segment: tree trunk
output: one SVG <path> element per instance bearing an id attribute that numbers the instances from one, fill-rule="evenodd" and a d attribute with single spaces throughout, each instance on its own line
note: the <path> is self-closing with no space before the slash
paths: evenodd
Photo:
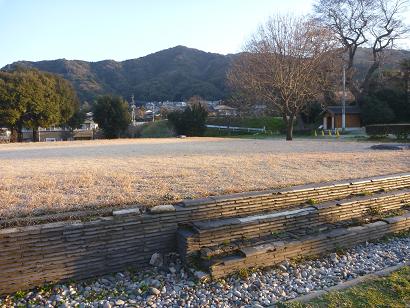
<path id="1" fill-rule="evenodd" d="M 355 70 L 354 65 L 354 58 L 356 53 L 357 47 L 351 47 L 348 52 L 349 57 L 348 58 L 346 70 L 346 88 L 350 90 L 356 101 L 358 101 L 360 97 L 360 90 L 355 82 L 353 77 L 354 77 Z"/>
<path id="2" fill-rule="evenodd" d="M 294 115 L 290 115 L 292 116 L 283 116 L 283 118 L 286 124 L 286 140 L 289 141 L 293 140 L 293 129 L 294 119 Z"/>
<path id="3" fill-rule="evenodd" d="M 18 123 L 17 126 L 17 141 L 19 142 L 23 142 L 23 135 L 22 128 L 23 130 L 22 123 Z"/>
<path id="4" fill-rule="evenodd" d="M 17 142 L 17 129 L 14 127 L 12 127 L 11 130 L 10 142 L 13 143 Z"/>
<path id="5" fill-rule="evenodd" d="M 32 136 L 33 142 L 37 142 L 39 141 L 38 128 L 33 128 L 32 132 Z"/>
<path id="6" fill-rule="evenodd" d="M 370 86 L 374 73 L 379 69 L 380 65 L 379 61 L 375 61 L 368 70 L 364 80 L 361 85 L 360 97 L 358 101 L 360 103 L 362 98 L 368 95 L 370 91 Z"/>

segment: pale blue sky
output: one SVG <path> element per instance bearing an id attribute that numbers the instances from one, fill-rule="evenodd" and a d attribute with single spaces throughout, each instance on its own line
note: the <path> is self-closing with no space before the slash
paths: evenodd
<path id="1" fill-rule="evenodd" d="M 106 59 L 123 60 L 143 56 L 167 48 L 182 45 L 207 51 L 225 54 L 239 52 L 245 41 L 267 17 L 279 12 L 288 13 L 309 13 L 314 0 L 0 0 L 0 68 L 13 61 L 24 60 L 36 61 L 61 58 L 97 61 Z"/>
<path id="2" fill-rule="evenodd" d="M 123 60 L 143 56 L 160 50 L 178 45 L 182 45 L 207 51 L 225 54 L 238 52 L 246 39 L 269 16 L 279 11 L 286 12 L 310 12 L 312 0 L 162 0 L 0 0 L 0 67 L 17 60 L 28 60 L 35 61 L 61 58 L 94 61 L 106 59 Z"/>

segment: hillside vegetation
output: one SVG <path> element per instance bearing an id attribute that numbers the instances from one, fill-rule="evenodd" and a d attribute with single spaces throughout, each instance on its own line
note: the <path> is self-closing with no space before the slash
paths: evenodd
<path id="1" fill-rule="evenodd" d="M 33 67 L 41 70 L 59 74 L 72 82 L 78 93 L 81 100 L 91 101 L 98 95 L 110 94 L 119 95 L 129 100 L 132 94 L 140 101 L 161 101 L 165 100 L 176 101 L 186 100 L 194 95 L 199 95 L 208 100 L 215 100 L 227 97 L 230 93 L 226 83 L 226 75 L 231 63 L 237 55 L 223 55 L 206 52 L 182 46 L 178 46 L 148 55 L 144 57 L 119 62 L 111 60 L 107 60 L 96 62 L 63 59 L 34 62 L 23 61 L 12 63 L 2 69 L 12 69 L 18 66 Z M 410 58 L 410 51 L 392 50 L 386 53 L 384 64 L 386 68 L 397 68 L 399 62 L 405 58 Z M 363 77 L 365 71 L 369 65 L 370 49 L 359 49 L 356 56 L 356 66 L 359 71 L 359 78 Z"/>
<path id="2" fill-rule="evenodd" d="M 205 52 L 181 46 L 177 46 L 144 57 L 118 62 L 111 60 L 92 62 L 62 59 L 36 62 L 20 61 L 7 66 L 2 69 L 12 69 L 17 66 L 32 67 L 45 71 L 59 74 L 73 83 L 81 100 L 93 100 L 95 96 L 107 94 L 120 95 L 128 100 L 133 93 L 137 100 L 146 101 L 160 101 L 164 100 L 181 101 L 195 95 L 199 95 L 209 100 L 214 100 L 222 98 L 226 95 L 225 74 L 234 56 L 227 56 Z"/>

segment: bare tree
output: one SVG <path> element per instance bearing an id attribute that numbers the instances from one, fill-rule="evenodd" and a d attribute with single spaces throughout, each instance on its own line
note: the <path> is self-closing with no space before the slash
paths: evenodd
<path id="1" fill-rule="evenodd" d="M 244 52 L 234 63 L 228 75 L 228 79 L 234 88 L 252 99 L 247 101 L 252 103 L 263 102 L 282 116 L 287 128 L 286 140 L 292 140 L 293 134 L 293 124 L 296 117 L 308 104 L 318 100 L 325 90 L 330 88 L 332 84 L 332 76 L 338 57 L 336 46 L 337 42 L 329 30 L 303 16 L 278 15 L 269 19 L 252 37 L 246 45 Z"/>
<path id="2" fill-rule="evenodd" d="M 380 67 L 382 59 L 383 53 L 386 49 L 393 48 L 400 38 L 404 38 L 409 29 L 402 21 L 403 18 L 402 14 L 406 8 L 406 0 L 318 0 L 314 6 L 317 19 L 323 24 L 334 32 L 343 47 L 346 54 L 345 63 L 347 70 L 347 86 L 355 97 L 358 102 L 362 97 L 368 93 L 371 80 L 374 74 Z M 355 73 L 354 66 L 354 60 L 358 47 L 371 47 L 372 55 L 371 63 L 363 80 L 356 82 L 354 77 Z"/>

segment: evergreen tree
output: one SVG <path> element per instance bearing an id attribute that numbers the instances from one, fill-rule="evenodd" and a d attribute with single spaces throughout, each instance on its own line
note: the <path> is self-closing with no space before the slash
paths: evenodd
<path id="1" fill-rule="evenodd" d="M 0 72 L 0 123 L 13 130 L 13 136 L 17 135 L 17 140 L 22 141 L 22 127 L 33 128 L 33 140 L 38 141 L 37 133 L 39 127 L 47 127 L 66 123 L 78 108 L 79 104 L 75 91 L 69 82 L 58 76 L 36 70 L 17 69 L 9 72 Z"/>
<path id="2" fill-rule="evenodd" d="M 208 114 L 208 112 L 204 106 L 200 103 L 196 102 L 190 104 L 183 112 L 179 111 L 175 111 L 168 114 L 168 120 L 172 123 L 175 128 L 176 132 L 181 135 L 194 136 L 203 136 L 206 130 L 206 125 L 205 125 Z"/>
<path id="3" fill-rule="evenodd" d="M 106 95 L 98 98 L 93 110 L 94 114 L 94 119 L 99 125 L 103 129 L 104 133 L 107 138 L 119 138 L 121 135 L 127 128 L 131 121 L 131 117 L 130 113 L 128 109 L 128 104 L 121 97 L 115 96 L 110 96 Z"/>

